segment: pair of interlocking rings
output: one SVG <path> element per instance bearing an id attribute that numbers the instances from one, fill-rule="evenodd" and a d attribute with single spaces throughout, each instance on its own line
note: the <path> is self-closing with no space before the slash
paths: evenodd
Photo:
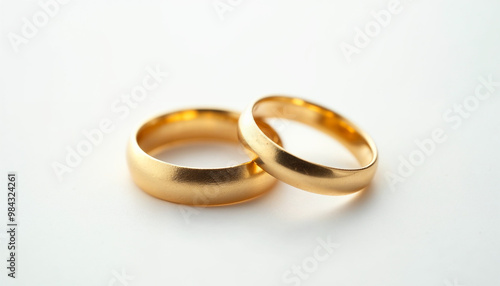
<path id="1" fill-rule="evenodd" d="M 231 111 L 216 109 L 192 109 L 173 112 L 155 117 L 147 121 L 134 132 L 128 146 L 127 155 L 130 172 L 135 183 L 144 191 L 155 197 L 175 203 L 198 206 L 214 206 L 238 203 L 257 197 L 272 188 L 278 179 L 295 187 L 315 193 L 326 195 L 345 195 L 357 192 L 367 187 L 374 176 L 377 166 L 377 149 L 372 139 L 365 133 L 344 117 L 333 111 L 319 105 L 297 98 L 282 96 L 269 96 L 257 100 L 241 114 Z M 335 138 L 353 154 L 362 167 L 351 169 L 329 167 L 302 159 L 286 151 L 276 131 L 263 120 L 279 117 L 304 123 Z M 208 169 L 184 167 L 156 159 L 153 155 L 175 142 L 187 140 L 206 140 L 208 139 L 220 139 L 232 142 L 241 142 L 252 158 L 250 161 L 234 166 Z"/>

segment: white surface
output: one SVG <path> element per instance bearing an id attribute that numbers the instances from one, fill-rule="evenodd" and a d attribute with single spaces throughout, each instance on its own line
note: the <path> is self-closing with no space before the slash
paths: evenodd
<path id="1" fill-rule="evenodd" d="M 22 34 L 23 17 L 30 19 L 41 9 L 37 1 L 0 1 L 0 182 L 0 217 L 6 218 L 6 172 L 13 170 L 19 172 L 19 266 L 17 279 L 7 278 L 7 269 L 0 267 L 0 285 L 299 285 L 282 279 L 293 264 L 313 267 L 307 279 L 302 279 L 300 285 L 499 285 L 500 243 L 500 200 L 498 166 L 500 159 L 500 87 L 456 128 L 441 115 L 473 94 L 481 76 L 500 81 L 500 1 L 401 1 L 402 11 L 348 62 L 340 49 L 341 42 L 352 44 L 356 26 L 362 28 L 374 18 L 369 12 L 387 9 L 388 1 L 260 1 L 232 1 L 234 7 L 221 20 L 209 1 L 122 1 L 112 4 L 101 1 L 73 1 L 61 6 L 57 14 L 15 53 L 8 33 Z M 304 192 L 283 184 L 258 200 L 235 206 L 206 209 L 182 209 L 177 205 L 155 199 L 141 192 L 130 180 L 124 156 L 126 142 L 133 127 L 144 119 L 159 112 L 194 106 L 212 106 L 242 110 L 253 98 L 276 93 L 295 95 L 326 105 L 350 118 L 373 136 L 380 150 L 380 167 L 371 189 L 357 197 L 327 197 Z M 105 117 L 112 121 L 115 128 L 72 172 L 59 181 L 52 168 L 54 162 L 64 163 L 67 145 L 72 148 L 84 140 L 83 131 L 97 128 Z M 398 173 L 399 160 L 418 148 L 413 141 L 427 138 L 439 127 L 447 136 L 412 174 L 393 187 L 385 178 L 386 172 Z M 142 83 L 148 65 L 171 74 L 127 115 L 111 110 L 122 95 Z M 324 137 L 301 136 L 293 125 L 285 125 L 281 133 L 295 153 L 338 162 Z M 327 240 L 329 235 L 338 246 L 316 266 L 312 264 L 319 239 Z M 3 227 L 0 236 L 0 261 L 7 260 L 6 237 Z M 119 280 L 121 270 L 134 278 Z"/>

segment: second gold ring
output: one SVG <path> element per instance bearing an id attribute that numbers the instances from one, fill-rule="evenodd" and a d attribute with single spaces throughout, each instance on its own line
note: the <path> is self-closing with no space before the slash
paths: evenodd
<path id="1" fill-rule="evenodd" d="M 242 113 L 239 122 L 239 133 L 240 139 L 247 149 L 251 151 L 257 158 L 256 163 L 267 172 L 280 180 L 298 188 L 315 193 L 327 195 L 344 195 L 356 192 L 368 186 L 376 171 L 378 154 L 376 146 L 371 137 L 343 116 L 331 110 L 314 103 L 296 98 L 284 96 L 271 96 L 257 100 Z M 360 168 L 350 169 L 338 168 L 326 166 L 305 160 L 288 152 L 281 146 L 272 141 L 256 123 L 262 119 L 277 117 L 298 121 L 326 133 L 339 141 L 353 154 L 361 165 Z"/>

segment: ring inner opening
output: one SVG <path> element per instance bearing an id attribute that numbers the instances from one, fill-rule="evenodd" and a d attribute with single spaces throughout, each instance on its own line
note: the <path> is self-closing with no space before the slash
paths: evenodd
<path id="1" fill-rule="evenodd" d="M 189 165 L 193 167 L 219 167 L 213 165 L 228 163 L 232 166 L 249 160 L 248 155 L 240 146 L 237 133 L 239 114 L 234 112 L 209 109 L 199 109 L 195 110 L 188 110 L 171 113 L 157 117 L 149 121 L 138 130 L 136 139 L 140 148 L 147 153 L 155 158 L 184 166 Z M 267 124 L 259 122 L 259 126 L 271 139 L 280 144 L 282 144 L 276 132 Z M 190 153 L 194 156 L 183 156 Z"/>
<path id="2" fill-rule="evenodd" d="M 238 114 L 231 112 L 212 110 L 188 110 L 184 111 L 176 112 L 154 118 L 141 127 L 137 134 L 137 141 L 142 150 L 151 155 L 156 154 L 174 143 L 182 143 L 188 141 L 220 140 L 234 143 L 238 142 L 237 133 L 237 128 Z"/>
<path id="3" fill-rule="evenodd" d="M 363 166 L 370 164 L 374 157 L 371 140 L 369 141 L 361 131 L 345 118 L 338 114 L 325 108 L 320 107 L 299 99 L 278 96 L 263 99 L 259 101 L 254 105 L 253 114 L 257 121 L 267 118 L 281 118 L 296 121 L 312 127 L 330 136 L 339 142 L 351 152 L 359 163 Z"/>

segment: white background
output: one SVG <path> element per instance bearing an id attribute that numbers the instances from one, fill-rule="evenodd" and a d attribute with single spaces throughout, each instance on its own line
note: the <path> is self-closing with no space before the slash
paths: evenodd
<path id="1" fill-rule="evenodd" d="M 11 43 L 12 36 L 23 36 L 24 21 L 45 12 L 37 1 L 0 1 L 0 221 L 7 220 L 7 172 L 18 172 L 18 279 L 8 279 L 4 261 L 0 263 L 0 285 L 416 285 L 500 285 L 500 200 L 498 166 L 500 159 L 500 87 L 496 86 L 488 99 L 473 101 L 480 76 L 500 82 L 500 1 L 430 0 L 400 1 L 401 11 L 392 15 L 390 23 L 347 59 L 341 49 L 342 42 L 356 47 L 353 38 L 375 18 L 370 11 L 387 10 L 389 1 L 231 1 L 231 10 L 218 14 L 211 1 L 83 1 L 75 1 L 62 5 L 36 32 L 19 45 Z M 281 183 L 265 196 L 248 203 L 228 207 L 190 209 L 149 197 L 132 183 L 125 162 L 125 145 L 134 126 L 156 113 L 194 106 L 210 106 L 243 110 L 252 99 L 269 94 L 285 94 L 303 97 L 341 112 L 374 137 L 380 152 L 379 170 L 369 190 L 351 197 L 328 197 L 305 192 Z M 281 121 L 278 125 L 288 149 L 304 157 L 338 166 L 350 164 L 349 156 L 330 140 L 308 130 Z M 59 179 L 53 169 L 54 162 L 64 164 L 68 150 L 86 140 L 82 132 L 98 128 L 99 122 L 107 117 L 115 128 L 74 168 Z M 170 74 L 126 115 L 112 109 L 122 97 L 141 84 L 149 66 Z M 405 177 L 398 172 L 401 160 L 419 152 L 415 141 L 427 139 L 438 128 L 447 136 Z M 236 150 L 222 146 L 196 146 L 184 152 L 192 164 L 224 163 Z M 319 263 L 313 254 L 321 241 L 331 239 L 338 247 Z M 465 102 L 475 111 L 448 120 L 442 115 Z M 305 268 L 308 277 L 287 283 L 293 264 Z M 6 234 L 3 227 L 0 236 L 0 261 L 7 260 Z M 398 183 L 385 178 L 392 175 L 401 177 Z"/>

